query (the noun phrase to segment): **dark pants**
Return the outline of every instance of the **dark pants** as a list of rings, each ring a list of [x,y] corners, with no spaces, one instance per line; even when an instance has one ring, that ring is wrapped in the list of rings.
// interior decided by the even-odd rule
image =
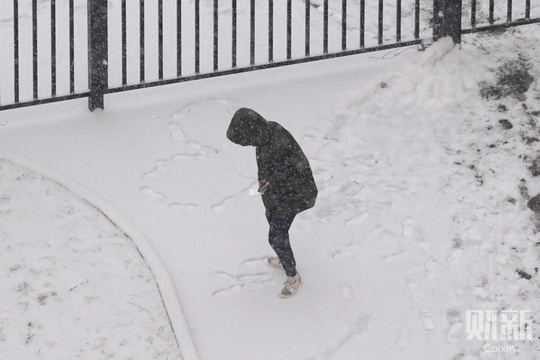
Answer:
[[[292,277],[296,275],[296,264],[289,240],[289,230],[296,215],[286,216],[275,216],[266,211],[266,215],[269,225],[269,234],[268,238],[271,246],[277,255],[285,271],[286,275]]]

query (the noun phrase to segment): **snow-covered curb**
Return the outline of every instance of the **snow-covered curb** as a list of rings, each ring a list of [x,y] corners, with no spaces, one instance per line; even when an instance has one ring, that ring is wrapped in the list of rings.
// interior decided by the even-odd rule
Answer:
[[[146,238],[133,224],[105,200],[67,176],[53,169],[49,168],[18,155],[4,151],[0,149],[0,159],[5,159],[56,181],[64,186],[94,206],[127,235],[131,238],[141,255],[147,263],[154,275],[178,344],[184,360],[198,360],[199,358],[188,326],[180,303],[177,296],[169,274],[163,264]]]

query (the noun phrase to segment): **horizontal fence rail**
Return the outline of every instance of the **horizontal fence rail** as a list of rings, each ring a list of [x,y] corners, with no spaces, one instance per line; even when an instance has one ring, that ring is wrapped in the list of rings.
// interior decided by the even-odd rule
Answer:
[[[3,46],[0,56],[0,110],[44,103],[88,97],[90,109],[103,108],[103,99],[106,94],[331,58],[418,44],[427,39],[450,36],[458,43],[463,34],[540,22],[540,4],[526,0],[241,0],[7,0],[0,10],[0,40]]]

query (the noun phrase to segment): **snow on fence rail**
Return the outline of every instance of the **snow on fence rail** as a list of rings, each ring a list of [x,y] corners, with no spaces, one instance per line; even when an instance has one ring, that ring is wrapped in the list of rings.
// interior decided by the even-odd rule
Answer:
[[[0,50],[0,110],[84,97],[89,97],[89,109],[102,108],[104,94],[298,63],[416,44],[431,38],[451,35],[457,43],[463,34],[510,26],[540,22],[540,4],[531,5],[531,0],[282,0],[190,0],[88,0],[84,1],[64,0],[11,0],[0,8],[0,40],[3,46]]]

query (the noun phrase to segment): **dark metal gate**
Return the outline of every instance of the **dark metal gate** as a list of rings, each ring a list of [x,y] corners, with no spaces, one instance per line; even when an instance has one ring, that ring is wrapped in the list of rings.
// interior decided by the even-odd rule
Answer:
[[[79,14],[77,21],[83,18],[80,4],[75,7],[74,0],[65,0],[59,5],[60,0],[51,0],[47,3],[35,0],[13,0],[12,3],[4,1],[0,10],[0,74],[0,110],[85,97],[90,96],[86,82],[79,84],[78,79],[87,76],[85,71],[81,73],[80,68],[87,68],[86,31],[82,32],[80,27],[86,24],[75,23],[76,14]]]
[[[14,0],[0,9],[0,40],[3,48],[0,52],[0,110],[78,98],[89,97],[89,109],[103,108],[105,94],[293,64],[417,44],[427,39],[449,36],[460,43],[461,35],[491,29],[540,22],[540,5],[531,6],[530,0],[267,0],[78,0]]]

